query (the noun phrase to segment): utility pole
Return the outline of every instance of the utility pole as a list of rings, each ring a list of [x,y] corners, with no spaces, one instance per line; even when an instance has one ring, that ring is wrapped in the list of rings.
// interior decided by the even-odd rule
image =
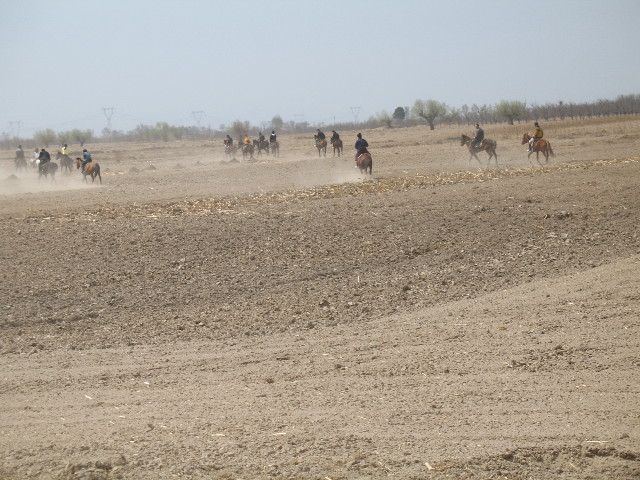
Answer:
[[[107,127],[110,132],[111,130],[111,119],[114,113],[114,107],[103,107],[103,112],[107,120]]]
[[[199,130],[201,120],[205,112],[203,111],[192,111],[192,116],[193,116],[195,121],[198,128]]]
[[[10,121],[11,134],[13,138],[20,138],[20,127],[22,122],[20,121]],[[16,127],[16,132],[17,132],[14,136],[14,124]]]
[[[354,116],[355,121],[356,125],[358,123],[358,119],[361,108],[360,106],[354,106],[349,108]]]

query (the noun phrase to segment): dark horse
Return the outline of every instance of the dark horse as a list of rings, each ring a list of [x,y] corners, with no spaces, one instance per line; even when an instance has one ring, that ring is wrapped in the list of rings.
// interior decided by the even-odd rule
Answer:
[[[43,176],[47,179],[50,174],[52,179],[55,183],[55,175],[59,166],[55,163],[50,161],[43,164],[38,164],[39,181]]]
[[[333,156],[335,157],[337,152],[337,156],[340,157],[343,151],[343,143],[341,139],[336,139],[336,140],[332,142],[333,152]]]
[[[92,184],[97,176],[100,180],[101,185],[102,183],[100,171],[100,165],[96,162],[91,161],[86,164],[84,169],[82,172],[84,181],[87,182],[86,176],[90,175],[92,179]],[[82,159],[78,157],[76,159],[76,165],[77,169],[81,169],[82,163]]]
[[[257,148],[257,155],[260,156],[262,155],[261,152],[263,149],[267,155],[269,151],[269,143],[265,140],[259,141],[261,140],[253,140],[253,145],[256,150]]]
[[[318,150],[319,157],[321,156],[321,152],[323,152],[325,157],[326,157],[327,143],[326,139],[318,140],[317,135],[314,135],[315,143],[316,147]]]
[[[254,150],[254,145],[250,144],[244,144],[242,148],[242,151],[244,160],[247,160],[248,155],[249,156],[251,160],[255,160],[253,156]]]
[[[357,157],[356,162],[357,167],[360,169],[361,173],[366,173],[369,169],[369,175],[372,175],[372,157],[370,153],[362,153]]]
[[[547,164],[549,161],[549,155],[555,158],[555,153],[554,153],[550,143],[546,140],[540,139],[534,143],[531,150],[528,155],[528,159],[532,153],[536,152],[536,159],[540,165],[539,154],[541,151],[545,157]],[[522,139],[522,145],[526,144],[530,141],[532,137],[525,133]]]
[[[14,159],[14,163],[16,171],[18,171],[21,169],[27,170],[27,164],[26,160],[23,155],[22,157],[17,157]]]
[[[498,164],[498,160],[496,152],[497,143],[493,140],[488,139],[484,139],[479,146],[473,147],[471,144],[473,139],[462,133],[460,146],[467,146],[470,153],[469,164],[470,165],[471,160],[474,156],[481,165],[482,163],[476,155],[477,152],[486,151],[489,155],[489,157],[487,165],[489,165],[492,157],[496,157],[495,158],[496,167]]]
[[[73,160],[66,154],[61,154],[59,151],[56,156],[56,160],[60,161],[61,168],[62,172],[66,172],[70,174],[72,171]]]
[[[278,141],[273,141],[275,142],[270,143],[270,147],[272,156],[277,157],[275,156],[279,156],[279,145]]]
[[[237,150],[237,146],[233,144],[226,144],[225,142],[225,153],[231,160],[235,160],[235,154]]]

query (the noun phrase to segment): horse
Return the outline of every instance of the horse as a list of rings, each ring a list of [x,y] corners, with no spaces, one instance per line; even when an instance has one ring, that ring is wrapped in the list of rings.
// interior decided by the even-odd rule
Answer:
[[[14,159],[14,163],[16,171],[18,171],[21,169],[27,170],[27,164],[26,160],[23,155],[22,157],[17,157]]]
[[[73,161],[72,160],[67,154],[61,154],[59,151],[56,156],[56,159],[61,162],[60,163],[61,168],[62,172],[68,171],[66,172],[70,174],[71,174],[72,170]]]
[[[226,144],[225,142],[225,153],[231,160],[235,160],[235,154],[237,151],[237,146],[233,144]]]
[[[318,150],[319,157],[321,156],[321,152],[323,152],[325,157],[326,157],[327,142],[326,139],[318,140],[317,135],[314,135],[315,143],[316,147]]]
[[[479,146],[475,147],[471,145],[473,139],[462,133],[460,146],[464,146],[466,145],[470,153],[469,164],[470,165],[471,160],[474,156],[478,162],[482,164],[478,157],[477,157],[476,153],[482,151],[486,151],[489,155],[489,157],[487,165],[489,165],[492,157],[495,157],[496,166],[498,166],[498,160],[496,150],[497,144],[494,140],[488,139],[484,139]]]
[[[247,156],[249,156],[251,160],[255,160],[253,156],[254,150],[254,145],[250,144],[244,144],[242,148],[242,151],[244,160],[247,160]]]
[[[102,181],[100,171],[100,166],[97,162],[89,161],[85,166],[82,172],[84,181],[88,183],[86,178],[89,174],[92,179],[92,183],[95,181],[96,175],[100,180],[101,185]],[[76,165],[77,169],[80,169],[82,165],[82,159],[78,157],[76,159]]]
[[[279,156],[279,145],[278,141],[273,141],[275,142],[270,143],[270,147],[272,156],[277,157],[275,156]]]
[[[337,151],[337,156],[340,157],[343,151],[343,143],[341,139],[336,139],[336,140],[332,142],[333,152],[333,156],[335,157]]]
[[[253,140],[253,145],[256,150],[257,148],[257,155],[260,156],[262,155],[260,151],[264,150],[266,155],[269,153],[269,143],[265,140],[259,141],[261,140]]]
[[[541,151],[545,157],[547,165],[549,161],[549,155],[555,158],[555,154],[552,148],[550,142],[544,139],[540,139],[534,143],[531,150],[528,155],[528,160],[532,153],[536,152],[536,159],[540,165],[539,154]],[[530,141],[532,137],[525,133],[522,139],[522,145],[526,144]]]
[[[59,166],[55,163],[50,161],[43,164],[38,164],[39,181],[43,176],[48,179],[48,175],[51,175],[52,181],[56,182],[55,181],[55,174]]]
[[[372,157],[370,153],[362,153],[357,157],[356,162],[357,167],[360,169],[361,173],[366,173],[367,169],[369,170],[369,175],[372,175]]]

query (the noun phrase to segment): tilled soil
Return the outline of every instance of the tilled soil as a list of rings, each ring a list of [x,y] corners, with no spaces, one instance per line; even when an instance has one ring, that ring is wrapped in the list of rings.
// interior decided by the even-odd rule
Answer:
[[[95,157],[104,159],[103,187],[82,185],[79,176],[60,176],[55,184],[27,182],[30,171],[6,182],[0,210],[3,308],[1,341],[0,474],[2,478],[110,479],[205,478],[513,478],[637,478],[640,474],[639,346],[640,274],[638,134],[615,123],[599,139],[581,138],[567,128],[554,147],[559,156],[544,167],[529,164],[520,145],[499,141],[501,168],[470,168],[452,128],[423,143],[424,129],[367,132],[374,156],[374,177],[360,176],[350,156],[317,160],[304,139],[283,137],[283,157],[234,163],[209,146],[175,148],[108,146]]]

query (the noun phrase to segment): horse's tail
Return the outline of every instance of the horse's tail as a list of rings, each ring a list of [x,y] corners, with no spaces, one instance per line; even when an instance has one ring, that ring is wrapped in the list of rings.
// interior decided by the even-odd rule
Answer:
[[[549,152],[552,157],[555,157],[555,154],[550,143],[551,142],[547,142],[548,144]]]

